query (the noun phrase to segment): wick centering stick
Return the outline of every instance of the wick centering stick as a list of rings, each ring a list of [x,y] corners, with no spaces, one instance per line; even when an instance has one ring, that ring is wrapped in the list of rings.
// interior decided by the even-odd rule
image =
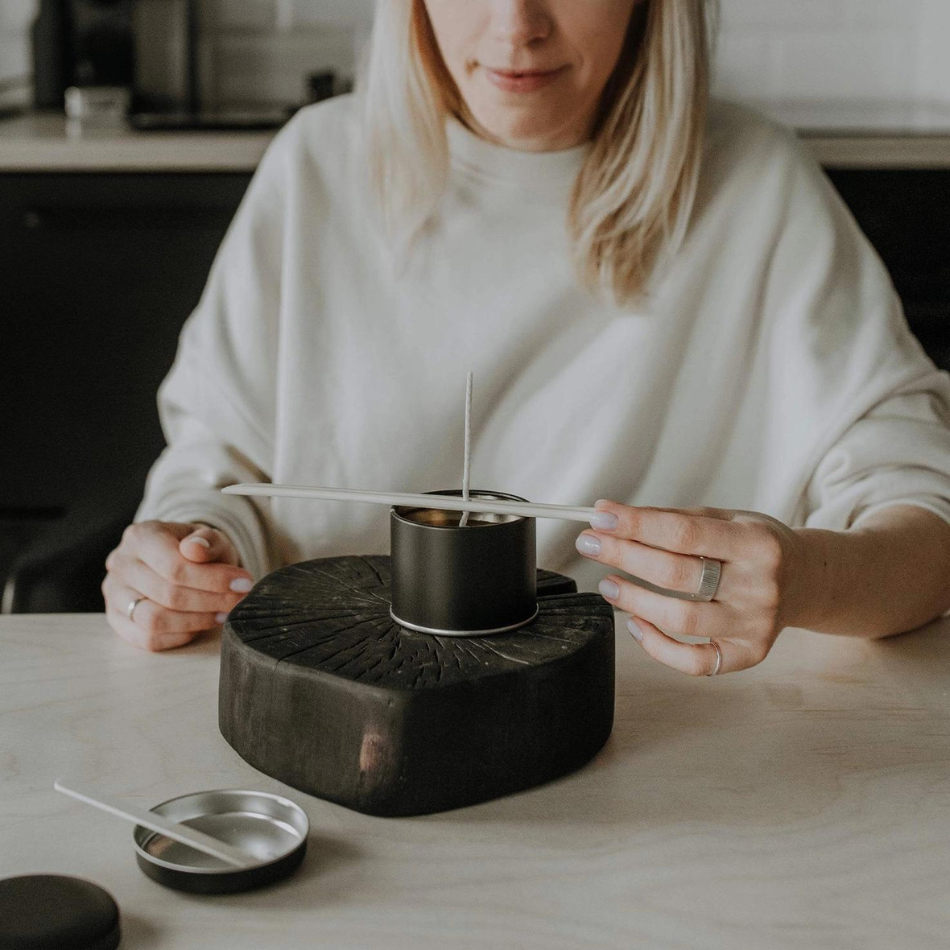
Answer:
[[[412,507],[465,512],[507,514],[531,518],[548,518],[582,522],[588,522],[597,509],[590,507],[581,507],[513,501],[475,496],[465,500],[459,496],[434,493],[399,493],[263,483],[243,483],[223,487],[221,493],[250,496],[283,497],[330,500]]]
[[[462,497],[467,501],[470,497],[471,434],[471,417],[473,382],[473,372],[469,372],[467,376],[464,427],[464,456],[462,490]],[[459,523],[459,527],[466,527],[469,516],[469,511],[465,510],[462,515]]]
[[[122,818],[223,861],[232,866],[244,869],[252,867],[259,862],[253,856],[196,829],[171,820],[163,816],[128,803],[112,803],[79,790],[66,787],[57,779],[54,783],[55,790],[114,815]]]

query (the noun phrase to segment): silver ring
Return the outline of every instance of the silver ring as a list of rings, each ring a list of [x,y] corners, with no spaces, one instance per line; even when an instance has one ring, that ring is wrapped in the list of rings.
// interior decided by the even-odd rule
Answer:
[[[719,585],[721,574],[722,562],[713,558],[700,557],[703,567],[702,575],[698,591],[693,596],[693,600],[708,602],[713,600]]]
[[[135,609],[139,602],[148,599],[142,595],[131,600],[126,610],[128,618],[134,622],[133,614]]]
[[[707,676],[714,676],[718,674],[721,668],[723,658],[721,650],[716,640],[710,639],[710,644],[714,646],[717,656],[715,667],[711,673],[707,674]]]

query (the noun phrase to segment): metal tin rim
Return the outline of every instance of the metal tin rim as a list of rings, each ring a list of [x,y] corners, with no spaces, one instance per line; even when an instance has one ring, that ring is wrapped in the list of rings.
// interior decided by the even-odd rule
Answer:
[[[537,604],[534,611],[529,617],[514,624],[496,628],[471,631],[472,630],[449,630],[426,627],[401,620],[396,616],[390,607],[390,615],[392,620],[399,625],[407,629],[432,635],[455,637],[471,637],[486,636],[516,630],[533,622],[539,614],[539,608]]]
[[[427,524],[410,519],[401,514],[399,510],[408,511],[423,509],[421,505],[394,505],[390,509],[394,516],[404,523],[410,524],[417,528],[436,530],[458,530],[458,525],[437,525]],[[475,490],[470,493],[472,498],[503,500],[527,502],[527,499],[508,493],[485,490]],[[526,516],[520,515],[510,515],[510,521],[491,523],[480,526],[489,528],[527,520]],[[427,494],[442,494],[457,495],[461,498],[462,492],[458,488],[453,490],[432,492]],[[440,510],[435,503],[432,508],[436,510]]]
[[[133,830],[133,844],[139,857],[149,863],[181,874],[192,875],[227,875],[261,869],[284,860],[299,847],[307,841],[310,829],[308,816],[301,807],[289,799],[274,793],[248,789],[210,789],[186,793],[153,805],[150,811],[181,800],[201,795],[226,793],[237,795],[250,795],[269,798],[299,814],[303,824],[303,834],[295,846],[284,853],[244,868],[227,867],[215,868],[190,867],[165,861],[153,855],[141,847],[135,834],[140,830],[149,834],[143,839],[146,843],[161,835],[137,824]]]

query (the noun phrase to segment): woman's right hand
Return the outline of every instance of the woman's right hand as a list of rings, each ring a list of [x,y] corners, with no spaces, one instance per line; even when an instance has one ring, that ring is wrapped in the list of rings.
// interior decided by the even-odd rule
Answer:
[[[241,567],[239,555],[230,539],[220,531],[204,524],[145,521],[127,526],[118,547],[109,554],[105,563],[108,573],[102,585],[108,622],[119,635],[136,646],[151,651],[171,649],[189,643],[201,632],[222,625],[228,612],[245,597],[253,583],[248,572]],[[135,607],[130,619],[128,612],[129,605],[138,598],[142,598]]]

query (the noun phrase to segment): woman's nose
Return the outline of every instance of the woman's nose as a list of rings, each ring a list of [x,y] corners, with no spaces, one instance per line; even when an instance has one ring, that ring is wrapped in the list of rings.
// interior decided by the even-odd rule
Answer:
[[[515,46],[524,46],[549,35],[552,28],[552,21],[547,3],[542,0],[491,0],[491,32],[494,39]]]

